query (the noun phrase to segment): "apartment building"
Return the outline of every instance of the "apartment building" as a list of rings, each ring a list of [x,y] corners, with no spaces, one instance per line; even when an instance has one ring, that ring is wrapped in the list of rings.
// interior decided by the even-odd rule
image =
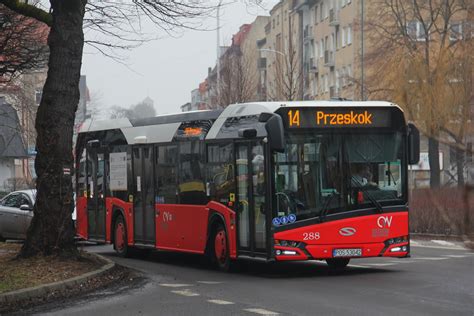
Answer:
[[[266,100],[294,100],[302,98],[302,86],[303,78],[301,58],[302,54],[302,49],[299,44],[300,42],[300,14],[295,10],[301,1],[295,0],[293,1],[281,1],[274,6],[270,11],[270,16],[267,23],[264,28],[264,36],[258,40],[257,45],[259,53],[260,90],[265,92],[266,96]]]
[[[261,57],[261,53],[260,49],[262,41],[265,37],[265,27],[270,21],[270,16],[257,16],[255,20],[254,20],[240,45],[240,49],[243,57],[243,65],[245,68],[245,75],[248,76],[249,84],[252,86],[249,101],[262,101],[266,100],[266,96],[265,83],[266,79],[264,75],[260,70],[266,68],[266,59]]]
[[[301,18],[301,36],[303,79],[303,98],[308,100],[338,98],[361,99],[354,83],[359,76],[357,66],[360,62],[360,35],[354,32],[360,20],[360,0],[313,0],[300,3],[297,10]]]

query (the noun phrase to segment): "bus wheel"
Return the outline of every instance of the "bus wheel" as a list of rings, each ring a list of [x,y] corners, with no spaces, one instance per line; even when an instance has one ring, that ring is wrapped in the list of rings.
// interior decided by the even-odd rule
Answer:
[[[341,269],[345,268],[348,264],[350,260],[350,258],[332,258],[330,259],[326,259],[328,266],[334,269]]]
[[[115,250],[120,257],[127,257],[129,251],[127,243],[127,232],[124,220],[122,216],[120,216],[122,215],[118,216],[115,222],[114,233],[114,246]]]
[[[212,240],[210,241],[213,246],[213,250],[212,254],[219,270],[224,271],[229,271],[230,267],[230,258],[229,254],[227,234],[225,229],[222,224],[218,224],[214,231],[214,235]]]

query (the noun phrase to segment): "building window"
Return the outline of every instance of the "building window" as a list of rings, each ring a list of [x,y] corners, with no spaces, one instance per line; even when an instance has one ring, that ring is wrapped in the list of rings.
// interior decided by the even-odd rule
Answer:
[[[318,19],[322,22],[324,18],[324,14],[323,10],[324,8],[324,4],[322,1],[320,4],[319,13],[320,19]]]
[[[347,80],[347,84],[349,85],[352,84],[352,66],[353,65],[349,64],[346,69]]]
[[[449,37],[450,41],[455,41],[464,39],[463,38],[463,26],[461,22],[455,22],[450,26],[450,30]]]
[[[324,56],[324,49],[325,51],[324,47],[324,43],[323,39],[321,39],[319,47],[320,49],[320,57],[323,58]]]
[[[353,44],[352,43],[352,25],[349,25],[347,28],[347,45]]]
[[[417,21],[412,21],[407,23],[407,36],[411,39],[415,41],[425,41],[425,30],[421,22]]]
[[[346,45],[346,36],[347,30],[346,32],[346,27],[343,27],[341,30],[342,48],[343,47],[347,46]]]
[[[319,21],[318,16],[318,6],[315,6],[314,8],[314,12],[315,24],[318,24]]]
[[[42,95],[43,90],[40,88],[39,88],[35,90],[35,99],[36,105],[38,105],[39,106],[41,101]]]
[[[342,67],[340,71],[341,83],[341,87],[345,87],[346,85],[346,70],[345,66],[343,67]]]

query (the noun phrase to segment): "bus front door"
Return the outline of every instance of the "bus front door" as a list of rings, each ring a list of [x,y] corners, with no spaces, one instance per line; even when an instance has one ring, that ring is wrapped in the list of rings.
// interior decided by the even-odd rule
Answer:
[[[238,226],[238,241],[239,253],[253,255],[266,253],[266,226],[265,205],[265,184],[264,153],[263,145],[259,142],[248,142],[246,143],[238,143],[236,149],[236,167],[237,205],[236,209]]]
[[[133,191],[134,197],[133,201],[134,213],[134,239],[136,244],[155,245],[156,243],[155,232],[155,221],[154,170],[154,159],[153,146],[149,145],[144,146],[135,146],[133,149],[133,165],[134,187]]]
[[[105,197],[106,173],[105,162],[105,154],[102,152],[98,152],[99,150],[95,148],[91,148],[87,150],[87,202],[88,224],[88,230],[89,240],[105,241],[105,218],[106,214]]]

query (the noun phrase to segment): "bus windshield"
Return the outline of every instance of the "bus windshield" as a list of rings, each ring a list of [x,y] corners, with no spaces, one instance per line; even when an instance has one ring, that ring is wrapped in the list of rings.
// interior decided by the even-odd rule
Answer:
[[[276,207],[273,216],[280,216],[295,215],[297,221],[324,215],[351,211],[356,209],[377,208],[394,205],[404,205],[407,200],[406,191],[405,150],[403,133],[397,132],[382,133],[378,132],[350,133],[317,133],[316,132],[287,132],[286,137],[286,148],[284,153],[275,153],[273,171],[274,175]]]

